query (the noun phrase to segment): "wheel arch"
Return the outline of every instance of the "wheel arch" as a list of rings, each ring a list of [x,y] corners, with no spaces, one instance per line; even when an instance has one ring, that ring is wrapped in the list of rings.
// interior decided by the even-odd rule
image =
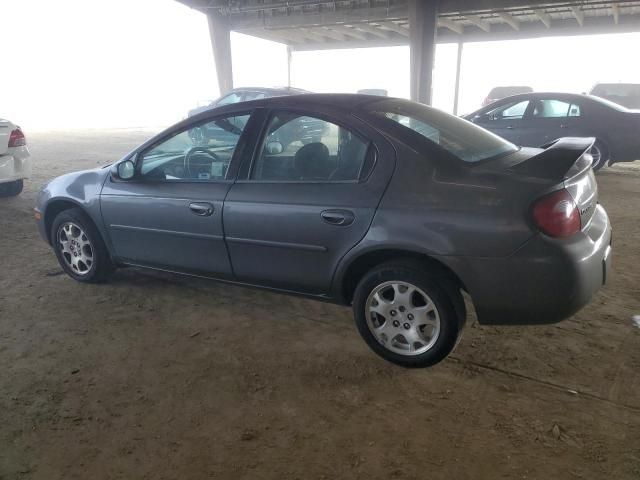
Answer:
[[[341,269],[341,273],[336,278],[336,292],[343,303],[351,304],[356,286],[365,273],[380,264],[395,260],[412,260],[425,269],[448,279],[452,287],[467,291],[465,284],[452,269],[441,261],[426,253],[406,248],[379,248],[361,253],[351,258],[345,266]]]
[[[43,213],[43,220],[45,223],[45,231],[48,243],[52,245],[51,230],[55,218],[63,211],[75,208],[81,208],[86,214],[86,210],[78,202],[65,198],[60,198],[49,201]],[[87,214],[92,222],[91,216]]]

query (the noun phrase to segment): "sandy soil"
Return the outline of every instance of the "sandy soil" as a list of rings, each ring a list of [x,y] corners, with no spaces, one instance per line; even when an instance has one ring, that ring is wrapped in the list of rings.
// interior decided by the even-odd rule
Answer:
[[[602,200],[614,224],[614,265],[611,281],[583,311],[559,325],[540,327],[480,327],[472,318],[453,357],[433,369],[412,371],[393,366],[373,355],[357,335],[348,309],[249,289],[129,269],[118,273],[108,285],[80,285],[62,274],[50,249],[39,239],[31,217],[36,189],[46,180],[61,173],[112,161],[147,137],[147,131],[81,132],[30,134],[35,176],[20,197],[0,201],[0,480],[11,479],[321,479],[350,478],[375,479],[636,479],[640,478],[640,329],[632,325],[631,316],[640,312],[640,170],[637,166],[612,168],[598,176]]]

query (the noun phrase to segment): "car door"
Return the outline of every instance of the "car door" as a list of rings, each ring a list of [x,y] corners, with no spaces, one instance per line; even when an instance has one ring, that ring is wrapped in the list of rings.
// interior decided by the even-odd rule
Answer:
[[[520,131],[525,113],[529,107],[530,103],[529,99],[519,99],[517,100],[505,101],[495,104],[476,117],[472,118],[473,122],[515,144],[520,144]]]
[[[328,292],[337,263],[367,232],[395,163],[395,154],[391,146],[377,132],[353,117],[337,120],[319,113],[280,110],[272,112],[267,121],[262,138],[258,144],[251,162],[244,165],[240,177],[230,190],[224,205],[224,225],[227,243],[235,275],[240,281],[296,291],[319,294]],[[306,128],[310,123],[323,124],[315,141],[307,142]]]
[[[522,146],[539,147],[562,137],[573,136],[579,134],[582,111],[579,104],[568,99],[550,98],[539,98],[532,101],[532,105],[525,115],[520,133],[521,142]]]
[[[180,130],[160,139],[136,154],[136,171],[132,180],[122,181],[112,178],[106,181],[100,196],[102,214],[114,254],[125,263],[224,277],[231,276],[231,267],[223,236],[222,216],[224,199],[235,177],[237,158],[244,145],[245,129],[238,127],[246,125],[250,116],[249,111],[218,117]],[[205,139],[193,133],[204,126],[211,135]]]

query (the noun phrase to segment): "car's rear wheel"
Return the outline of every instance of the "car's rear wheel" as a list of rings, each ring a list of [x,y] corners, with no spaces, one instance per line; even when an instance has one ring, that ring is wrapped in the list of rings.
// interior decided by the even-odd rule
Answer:
[[[64,271],[70,276],[79,282],[96,283],[106,280],[115,269],[101,235],[89,217],[79,207],[60,212],[54,220],[51,233],[52,243],[57,258]]]
[[[610,160],[610,156],[609,151],[606,145],[600,140],[596,140],[596,141],[592,147],[590,152],[593,159],[592,167],[595,172],[606,166]]]
[[[19,195],[23,189],[23,180],[21,179],[16,181],[0,184],[0,197],[10,197]]]
[[[430,275],[418,267],[406,262],[390,262],[375,268],[365,275],[356,288],[353,304],[356,325],[362,337],[374,352],[389,361],[407,367],[426,367],[439,362],[451,352],[456,344],[463,320],[459,318],[454,305],[459,300],[451,297],[461,294],[448,287],[449,283],[438,277]]]

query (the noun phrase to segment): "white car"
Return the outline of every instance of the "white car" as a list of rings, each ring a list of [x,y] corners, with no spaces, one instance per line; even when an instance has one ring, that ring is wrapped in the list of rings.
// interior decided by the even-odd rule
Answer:
[[[26,138],[20,127],[7,120],[0,118],[0,197],[16,196],[23,190],[23,180],[31,175],[31,165],[30,154],[26,145]]]

